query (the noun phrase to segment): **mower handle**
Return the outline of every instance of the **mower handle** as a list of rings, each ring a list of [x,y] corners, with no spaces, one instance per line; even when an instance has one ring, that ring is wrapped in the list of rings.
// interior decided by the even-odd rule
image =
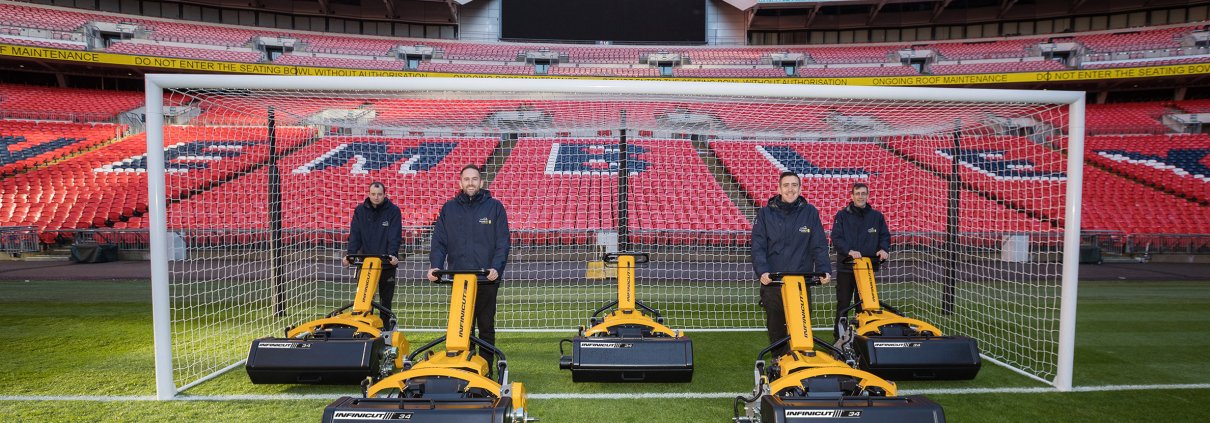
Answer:
[[[487,281],[486,276],[490,274],[490,269],[477,269],[473,270],[438,270],[433,272],[438,279],[433,283],[446,284],[452,284],[453,280],[447,280],[443,279],[443,276],[448,276],[453,277],[457,275],[474,275],[482,278],[477,278],[480,285],[484,285],[493,283],[493,281]]]
[[[348,254],[340,261],[345,262],[345,259],[352,258],[356,259],[373,258],[380,258],[384,262],[389,264],[391,255],[379,254]],[[360,265],[360,260],[351,265]]]
[[[649,262],[649,257],[648,253],[632,252],[612,252],[608,253],[603,253],[602,258],[603,261],[609,263],[617,263],[621,256],[633,256],[636,264],[645,263]]]
[[[773,280],[769,285],[782,285],[782,278],[790,276],[801,276],[808,279],[805,281],[807,286],[823,285],[818,280],[810,279],[811,278],[817,278],[827,276],[830,274],[823,272],[770,272],[769,277]]]

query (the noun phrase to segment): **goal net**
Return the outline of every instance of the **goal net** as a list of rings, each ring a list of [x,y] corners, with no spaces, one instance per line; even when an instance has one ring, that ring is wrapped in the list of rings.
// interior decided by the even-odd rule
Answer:
[[[511,247],[498,302],[498,330],[574,332],[595,309],[616,298],[615,271],[601,263],[602,252],[648,252],[652,261],[636,271],[638,299],[660,311],[670,326],[681,330],[764,330],[764,312],[758,305],[758,281],[751,265],[751,231],[755,213],[776,194],[777,174],[788,170],[802,176],[802,196],[819,210],[826,231],[849,200],[849,187],[857,181],[869,185],[871,205],[885,214],[892,234],[891,259],[877,276],[880,297],[909,315],[932,323],[948,333],[975,337],[987,358],[1048,383],[1064,385],[1064,332],[1072,330],[1064,295],[1074,295],[1076,235],[1080,160],[1068,161],[1067,149],[1081,145],[1081,93],[930,89],[770,86],[673,82],[327,78],[155,75],[148,79],[149,114],[146,155],[129,157],[97,171],[149,173],[158,383],[164,397],[241,364],[253,338],[283,335],[283,328],[317,318],[353,300],[356,269],[342,265],[351,214],[375,180],[385,184],[388,198],[401,209],[403,228],[394,308],[402,330],[436,332],[445,327],[448,292],[424,279],[433,224],[441,206],[458,192],[457,173],[467,163],[484,167],[485,188],[507,208]],[[833,288],[813,288],[813,322],[826,338],[836,310]]]

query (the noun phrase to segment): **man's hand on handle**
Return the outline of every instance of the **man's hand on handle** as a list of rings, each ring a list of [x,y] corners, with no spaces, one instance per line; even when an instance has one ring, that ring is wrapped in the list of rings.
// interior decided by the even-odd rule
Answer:
[[[499,275],[496,269],[492,268],[494,269],[489,269],[489,273],[488,273],[487,277],[489,281],[495,281],[498,279]]]
[[[343,262],[348,265],[350,265],[354,264],[354,258],[349,256],[345,256],[347,257],[344,257]]]
[[[889,254],[884,250],[879,250],[877,253],[878,258],[884,261],[889,259]]]
[[[825,275],[819,278],[821,284],[828,284],[830,281],[830,274],[825,274]]]
[[[390,264],[393,265],[397,265],[399,262],[398,258],[396,256],[392,255],[388,257],[390,257]]]
[[[430,282],[434,282],[438,280],[438,278],[435,274],[436,271],[441,270],[438,268],[431,268],[427,273],[427,278]]]
[[[860,252],[854,250],[850,250],[849,255],[850,256],[855,260],[860,259],[862,256]]]

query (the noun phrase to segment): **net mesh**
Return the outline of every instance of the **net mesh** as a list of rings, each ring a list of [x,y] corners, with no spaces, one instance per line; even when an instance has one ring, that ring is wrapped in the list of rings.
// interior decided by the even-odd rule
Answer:
[[[616,285],[599,261],[601,253],[620,249],[650,253],[652,262],[637,270],[637,298],[662,312],[674,330],[764,330],[764,318],[751,261],[751,227],[756,211],[775,195],[778,173],[789,170],[802,176],[804,198],[819,209],[827,231],[855,181],[870,185],[870,203],[885,214],[892,234],[891,260],[878,275],[880,297],[906,313],[952,333],[976,337],[984,354],[1041,378],[1052,379],[1056,369],[1064,207],[1067,106],[1040,104],[762,98],[694,95],[323,91],[179,89],[167,91],[164,136],[168,229],[172,244],[170,277],[173,359],[178,387],[244,359],[251,339],[283,335],[283,328],[317,318],[352,300],[356,270],[341,265],[352,209],[364,200],[369,182],[383,181],[389,199],[401,208],[403,229],[395,307],[401,329],[444,329],[448,288],[426,282],[430,234],[441,205],[456,194],[458,169],[467,164],[482,165],[487,188],[507,209],[512,248],[499,297],[497,327],[503,330],[549,330],[573,332],[596,308],[616,298]],[[830,329],[835,303],[833,288],[814,289],[813,324]],[[97,172],[144,172],[146,156],[134,156],[100,168]],[[622,151],[627,159],[626,200],[620,199]],[[281,207],[280,234],[272,230],[272,208]],[[281,201],[270,204],[275,178]]]

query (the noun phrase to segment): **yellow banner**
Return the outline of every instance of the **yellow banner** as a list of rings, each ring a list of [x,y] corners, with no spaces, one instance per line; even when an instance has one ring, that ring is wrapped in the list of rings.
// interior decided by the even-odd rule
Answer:
[[[1029,82],[1072,81],[1210,74],[1210,63],[1166,66],[1067,71],[961,75],[935,75],[840,78],[643,78],[621,77],[578,77],[531,75],[494,75],[328,68],[225,62],[54,49],[0,44],[0,56],[157,68],[229,73],[316,76],[434,77],[491,78],[533,78],[629,80],[673,80],[707,82],[761,83],[819,85],[920,86],[1020,83]]]

